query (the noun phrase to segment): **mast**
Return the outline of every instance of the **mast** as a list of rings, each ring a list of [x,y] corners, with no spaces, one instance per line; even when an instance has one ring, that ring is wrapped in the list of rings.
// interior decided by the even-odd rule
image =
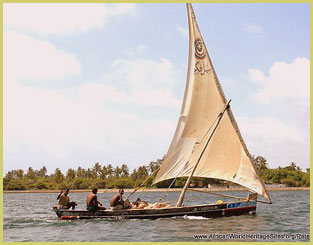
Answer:
[[[189,30],[189,50],[188,69],[185,94],[180,117],[178,123],[175,135],[158,173],[153,182],[153,184],[166,180],[182,177],[189,177],[179,199],[177,206],[182,205],[185,193],[190,183],[193,176],[223,180],[238,184],[265,197],[270,201],[270,197],[263,182],[256,169],[252,161],[246,145],[240,133],[238,126],[230,108],[225,110],[223,120],[218,116],[227,104],[226,98],[224,94],[197,23],[193,9],[190,3],[187,3],[187,7]],[[216,124],[218,120],[219,125]]]
[[[186,191],[189,186],[192,177],[203,155],[210,141],[223,116],[225,112],[229,107],[231,100],[229,100],[227,104],[225,106],[223,110],[218,116],[218,120],[214,128],[205,145],[192,171],[186,182],[186,183],[181,193],[178,201],[176,205],[178,207],[182,206],[183,201],[185,196]]]

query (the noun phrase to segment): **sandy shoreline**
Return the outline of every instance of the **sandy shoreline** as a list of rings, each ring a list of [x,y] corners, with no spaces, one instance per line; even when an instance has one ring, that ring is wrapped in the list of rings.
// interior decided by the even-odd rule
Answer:
[[[4,194],[17,193],[58,193],[61,191],[59,190],[8,190],[4,190],[3,192]],[[247,189],[245,188],[235,187],[233,188],[194,188],[195,190],[208,191],[218,192],[235,191],[247,191]],[[267,190],[270,191],[309,191],[311,187],[268,187]],[[164,188],[160,188],[158,189],[141,189],[137,191],[140,192],[181,192],[182,188],[176,188],[170,189]],[[103,193],[107,192],[110,193],[114,193],[118,192],[118,189],[100,189],[99,188],[98,193]],[[86,193],[91,191],[87,189],[83,189],[85,190],[70,190],[70,192],[75,193]],[[131,192],[135,189],[125,189],[125,192]]]

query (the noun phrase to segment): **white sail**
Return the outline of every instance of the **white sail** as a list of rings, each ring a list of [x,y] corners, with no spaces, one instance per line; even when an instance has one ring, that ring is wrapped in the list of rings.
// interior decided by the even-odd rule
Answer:
[[[224,95],[198,27],[191,4],[187,4],[189,27],[189,55],[188,70],[185,94],[180,117],[174,137],[170,147],[161,167],[154,181],[154,183],[173,178],[189,176],[198,160],[200,161],[193,175],[193,176],[219,179],[233,182],[243,186],[270,199],[263,182],[257,173],[234,118],[230,108],[225,113],[210,140],[201,158],[200,155],[210,136],[217,121],[217,117],[227,103],[226,99]]]

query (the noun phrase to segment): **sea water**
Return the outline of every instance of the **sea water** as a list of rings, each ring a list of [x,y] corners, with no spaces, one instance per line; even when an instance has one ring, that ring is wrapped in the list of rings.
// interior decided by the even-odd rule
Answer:
[[[309,191],[274,191],[270,193],[273,201],[272,205],[258,203],[256,215],[245,215],[212,219],[190,216],[152,220],[114,220],[106,219],[84,220],[60,220],[52,210],[52,206],[56,206],[58,193],[29,193],[3,194],[3,242],[128,242],[166,242],[201,241],[205,242],[214,241],[224,242],[229,241],[239,241],[246,242],[259,241],[306,242],[310,241],[309,235],[310,227],[310,212]],[[161,200],[174,205],[179,196],[179,192],[141,192],[131,196],[131,202],[138,197],[152,203]],[[226,199],[202,193],[188,192],[185,198],[184,204],[189,205],[210,203]],[[87,193],[73,193],[69,193],[70,200],[78,203],[77,209],[85,209],[85,200]],[[110,200],[115,193],[98,193],[98,199],[108,208]],[[235,196],[246,196],[245,192],[226,192]]]

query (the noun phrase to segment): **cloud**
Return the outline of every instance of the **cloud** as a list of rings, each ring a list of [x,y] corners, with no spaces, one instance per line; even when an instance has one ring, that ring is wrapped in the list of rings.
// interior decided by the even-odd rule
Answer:
[[[96,28],[101,28],[105,26],[111,18],[115,18],[126,15],[134,16],[138,13],[135,4],[129,3],[118,4],[86,3],[6,3],[4,5],[4,26],[20,30],[32,31],[41,35],[49,35],[53,34],[66,35],[70,35],[79,32],[81,32]]]
[[[162,107],[164,108],[178,110],[182,102],[174,96],[173,89],[178,82],[179,74],[170,60],[164,58],[159,60],[155,60],[147,58],[137,58],[140,56],[141,50],[146,48],[146,45],[141,45],[136,48],[137,52],[135,58],[132,54],[130,58],[122,58],[114,60],[108,73],[107,71],[100,80],[92,82],[86,82],[80,86],[80,90],[82,99],[96,104],[113,103],[121,105],[126,104],[133,106],[150,107]]]
[[[269,76],[265,76],[263,72],[257,69],[249,69],[248,74],[248,80],[258,86],[257,92],[252,94],[252,97],[258,102],[264,104],[268,104],[275,100],[284,99],[295,99],[304,104],[309,106],[310,88],[310,63],[309,59],[305,58],[296,58],[292,63],[288,64],[284,62],[274,62],[269,71]]]
[[[187,28],[184,28],[180,26],[177,26],[176,30],[177,28],[177,30],[183,37],[188,38],[189,34],[189,32]]]
[[[268,161],[271,167],[285,166],[296,160],[297,165],[299,165],[303,168],[309,167],[310,157],[309,151],[310,147],[310,143],[307,132],[272,117],[258,117],[254,118],[250,117],[237,117],[238,122],[244,139],[251,154],[264,156]]]
[[[172,88],[178,80],[173,64],[167,59],[156,60],[139,58],[125,59],[117,59],[112,66],[111,71],[98,81],[87,81],[75,87],[53,89],[46,86],[28,86],[20,81],[27,79],[38,79],[43,82],[62,79],[65,83],[68,78],[80,75],[81,71],[81,66],[75,55],[59,50],[49,42],[37,40],[26,35],[5,29],[4,43],[4,172],[14,168],[21,168],[25,169],[29,166],[39,169],[43,165],[47,165],[50,172],[57,167],[65,170],[71,167],[75,168],[79,165],[87,167],[99,160],[102,164],[116,164],[127,163],[131,168],[163,156],[167,149],[174,131],[176,122],[172,122],[166,113],[158,113],[162,115],[155,119],[156,107],[160,107],[160,112],[171,109],[171,116],[176,109],[177,113],[181,102],[172,94]],[[141,112],[138,106],[152,109]]]
[[[104,86],[106,87],[98,91],[112,91],[105,96],[101,95],[101,97],[117,102],[126,103],[134,103],[140,106],[158,106],[178,109],[181,103],[174,95],[172,91],[174,86],[178,81],[178,74],[173,65],[168,59],[155,60],[146,58],[133,58],[129,59],[118,59],[113,62],[111,71],[105,74],[102,79],[104,84],[111,84],[110,87]],[[110,98],[110,94],[114,94],[116,93],[119,95]]]
[[[166,90],[135,90],[133,91],[132,92],[132,101],[133,101],[137,104],[143,106],[152,106],[173,108],[178,109],[181,103],[177,98],[176,99],[170,91]]]
[[[128,104],[132,103],[138,106],[149,107],[160,107],[173,108],[178,109],[181,103],[177,98],[175,98],[171,92],[167,90],[141,90],[137,89],[127,92],[121,91],[114,87],[92,82],[82,84],[79,88],[80,99],[88,103],[96,105],[100,105],[108,102],[118,104]]]
[[[4,29],[4,65],[5,83],[12,82],[5,80],[22,79],[44,79],[48,80],[61,79],[71,76],[80,74],[81,70],[80,62],[76,59],[75,55],[69,54],[58,49],[50,43],[45,41],[39,41],[28,36],[11,30]]]
[[[126,53],[127,56],[135,58],[134,57],[142,56],[141,55],[145,54],[145,53],[148,49],[149,48],[145,45],[143,44],[139,44],[141,45],[138,45],[133,49],[128,50]]]
[[[128,84],[133,88],[171,88],[177,80],[175,76],[174,68],[172,62],[169,60],[164,58],[158,61],[151,59],[136,58],[132,59],[116,59],[112,66],[115,80],[122,80]]]
[[[258,118],[239,117],[240,125],[245,130],[244,132],[249,135],[254,135],[258,140],[255,141],[270,141],[279,139],[284,141],[285,140],[289,140],[301,142],[303,138],[301,134],[296,128],[289,126],[281,121],[271,117],[256,117]]]
[[[262,26],[258,24],[250,23],[244,23],[243,25],[242,23],[242,28],[246,33],[253,34],[259,34],[264,33],[264,30]]]
[[[40,40],[25,34],[25,31],[42,35],[68,35],[104,26],[112,18],[136,13],[135,4],[63,4],[5,4],[4,52],[4,172],[16,168],[26,169],[29,165],[37,169],[45,165],[52,171],[57,167],[63,170],[80,165],[87,168],[98,160],[103,164],[116,164],[126,163],[131,167],[147,163],[152,160],[163,156],[166,151],[175,130],[176,122],[172,122],[166,112],[171,111],[171,116],[179,108],[180,102],[173,94],[173,88],[178,80],[177,72],[171,61],[165,58],[157,60],[137,57],[146,51],[147,47],[142,44],[136,47],[134,56],[115,60],[112,64],[111,70],[100,79],[92,81],[86,81],[76,86],[53,88],[49,86],[55,82],[65,82],[76,77],[81,80],[82,67],[75,55],[56,48],[51,42]],[[25,80],[36,81],[46,85],[38,87],[23,82]],[[156,120],[155,111],[159,115]]]
[[[274,62],[267,75],[262,71],[258,69],[249,69],[247,79],[256,86],[256,91],[250,94],[250,98],[257,102],[256,106],[261,106],[259,110],[265,112],[266,117],[248,118],[240,118],[240,124],[249,142],[248,145],[252,146],[252,153],[266,155],[275,166],[289,164],[289,162],[282,162],[283,159],[289,159],[286,161],[296,161],[301,167],[308,167],[310,160],[310,151],[309,149],[310,141],[310,62],[308,58],[296,58],[291,63],[281,62]]]
[[[139,53],[142,53],[146,51],[147,50],[147,46],[142,44],[143,45],[139,45],[136,47],[136,51]]]
[[[154,159],[161,157],[165,153],[170,141],[171,134],[175,129],[175,124],[165,118],[156,120],[150,120],[135,113],[120,112],[112,107],[101,106],[81,100],[69,99],[67,91],[55,92],[34,88],[20,87],[14,90],[15,95],[19,97],[19,102],[12,103],[14,97],[5,100],[6,108],[4,115],[4,163],[6,171],[12,167],[7,163],[14,162],[25,169],[30,165],[38,169],[44,164],[48,165],[51,172],[56,166],[64,170],[70,167],[76,168],[79,164],[88,167],[98,161],[103,164],[111,163],[115,165],[125,162],[131,167],[141,164],[145,164]],[[12,91],[4,90],[12,95]],[[148,113],[147,117],[152,116]]]
[[[175,123],[171,122],[165,115],[155,120],[153,111],[143,114],[133,111],[129,103],[123,103],[120,109],[116,104],[121,102],[121,98],[125,99],[125,102],[133,98],[128,95],[115,91],[114,88],[107,88],[88,83],[76,88],[54,90],[23,86],[19,84],[15,86],[5,86],[4,113],[4,171],[14,168],[8,164],[12,162],[25,169],[30,165],[38,169],[44,164],[48,165],[51,172],[56,166],[64,170],[70,167],[76,168],[79,163],[87,167],[99,160],[103,164],[111,163],[115,165],[124,162],[133,167],[139,164],[145,164],[154,159],[161,157],[165,153],[171,138],[175,128]],[[110,105],[108,98],[116,103]],[[101,97],[102,92],[105,96]]]
[[[169,90],[145,90],[137,89],[131,90],[127,92],[121,91],[114,87],[106,85],[92,82],[82,84],[79,88],[80,99],[85,102],[90,104],[99,105],[107,103],[120,104],[128,104],[128,105],[132,103],[137,106],[148,107],[162,107],[178,109],[181,103],[177,98],[176,99],[173,95]]]
[[[131,99],[128,93],[122,91],[118,91],[115,87],[97,83],[93,82],[87,82],[79,86],[79,91],[80,99],[85,102],[90,104],[99,105],[103,103],[106,103],[111,102],[116,103],[123,104],[131,102]]]

